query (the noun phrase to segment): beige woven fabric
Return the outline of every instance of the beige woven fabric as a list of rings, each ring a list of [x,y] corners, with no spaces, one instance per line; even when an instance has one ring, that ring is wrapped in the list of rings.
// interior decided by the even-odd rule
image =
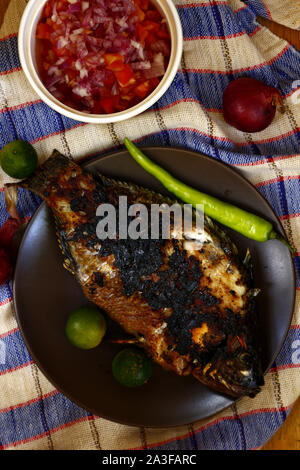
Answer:
[[[192,129],[219,139],[225,138],[234,141],[237,149],[246,142],[262,143],[279,135],[287,134],[300,125],[300,108],[294,91],[287,98],[287,112],[283,115],[277,114],[275,124],[254,136],[237,131],[225,124],[221,113],[216,110],[207,110],[198,102],[190,100],[178,102],[158,111],[148,111],[125,122],[107,125],[80,124],[73,129],[33,141],[41,161],[49,156],[54,147],[63,153],[71,154],[75,159],[82,158],[122,145],[125,135],[135,140],[147,134],[180,127]],[[266,383],[261,393],[254,399],[244,398],[232,406],[211,418],[186,426],[167,429],[147,429],[124,426],[105,420],[100,417],[86,418],[53,429],[44,435],[7,446],[8,449],[122,449],[150,447],[159,443],[172,441],[205,429],[222,420],[254,414],[261,410],[289,410],[299,395],[300,387],[299,363],[295,354],[294,366],[270,371],[266,377]],[[205,39],[186,40],[184,46],[184,62],[181,66],[187,69],[220,70],[225,72],[229,68],[237,70],[270,62],[287,48],[287,43],[262,26],[255,35],[234,37],[221,41]],[[27,403],[56,394],[56,390],[32,362],[0,376],[0,410],[21,406]],[[239,171],[255,185],[280,177],[299,177],[300,155],[278,157],[271,163],[266,161],[252,166],[238,166]],[[39,98],[28,84],[22,71],[18,69],[10,73],[0,75],[0,109],[17,107],[22,103],[37,102]],[[300,5],[299,1],[265,0],[271,19],[296,29],[300,27]],[[20,19],[26,4],[26,0],[0,0],[2,11],[7,4],[3,23],[0,29],[0,39],[17,33]],[[0,306],[0,338],[17,328],[11,302]],[[300,218],[296,216],[282,219],[287,234],[296,251],[300,252]],[[300,325],[299,289],[291,327],[296,328]],[[238,0],[229,0],[228,4],[235,12],[246,5]],[[0,171],[0,187],[10,179]],[[181,6],[189,2],[177,0],[177,5]],[[224,46],[228,52],[224,56]],[[201,3],[211,3],[207,0]]]

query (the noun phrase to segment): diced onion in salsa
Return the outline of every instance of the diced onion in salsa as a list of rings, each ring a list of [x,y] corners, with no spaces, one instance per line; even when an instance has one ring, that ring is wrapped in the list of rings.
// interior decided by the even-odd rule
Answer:
[[[148,0],[47,0],[36,30],[36,54],[39,73],[42,81],[51,94],[63,103],[72,108],[86,113],[99,114],[120,112],[134,106],[144,99],[157,87],[167,68],[171,49],[170,36],[166,22],[156,7]]]

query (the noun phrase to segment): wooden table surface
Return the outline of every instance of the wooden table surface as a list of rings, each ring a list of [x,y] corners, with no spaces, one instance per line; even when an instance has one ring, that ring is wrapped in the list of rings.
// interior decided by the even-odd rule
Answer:
[[[277,432],[268,442],[263,448],[263,450],[300,450],[300,398],[299,398],[288,417],[281,428]],[[300,31],[293,30],[258,16],[258,21],[263,25],[267,27],[275,34],[291,43],[300,51]],[[10,0],[0,0],[0,27],[4,18],[4,14]]]

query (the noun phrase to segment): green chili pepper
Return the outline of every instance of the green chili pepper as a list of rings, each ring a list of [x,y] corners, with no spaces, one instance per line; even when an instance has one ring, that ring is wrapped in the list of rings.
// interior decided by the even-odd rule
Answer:
[[[201,192],[188,186],[175,178],[169,173],[151,160],[127,138],[125,138],[125,145],[127,149],[136,162],[144,168],[148,172],[159,180],[167,190],[186,203],[190,204],[194,207],[202,204],[205,214],[226,226],[234,230],[251,239],[261,242],[273,239],[278,239],[288,247],[293,256],[295,252],[285,239],[273,229],[272,223],[252,213],[248,212],[229,203],[227,203],[207,194]]]

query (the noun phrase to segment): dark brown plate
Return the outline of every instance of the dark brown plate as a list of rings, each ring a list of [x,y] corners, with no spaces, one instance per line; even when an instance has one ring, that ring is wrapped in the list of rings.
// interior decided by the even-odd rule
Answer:
[[[187,424],[214,414],[231,404],[232,400],[208,389],[191,377],[179,377],[154,365],[152,378],[148,383],[138,389],[128,389],[119,385],[114,379],[111,372],[111,361],[120,347],[106,341],[98,348],[88,351],[79,350],[72,346],[65,337],[64,330],[67,317],[72,310],[87,303],[76,280],[62,267],[62,257],[55,236],[54,224],[46,206],[42,204],[33,217],[26,231],[19,251],[14,281],[14,299],[18,322],[26,344],[33,358],[43,372],[56,387],[77,404],[102,417],[127,424],[154,427],[162,427]],[[252,252],[255,269],[255,285],[262,290],[257,300],[261,319],[262,362],[265,372],[269,368],[280,350],[290,324],[294,304],[295,280],[293,264],[288,249],[277,240],[259,244],[229,230],[229,234],[236,243],[243,258],[248,246]],[[252,185],[230,167],[206,156],[178,148],[144,148],[147,154],[186,183],[263,216],[273,222],[277,230],[284,234],[280,222],[267,202]],[[99,171],[108,176],[126,180],[166,193],[160,183],[138,166],[125,150],[95,159],[85,166],[92,171]],[[115,338],[124,337],[124,333],[113,323],[109,321],[108,335]]]

